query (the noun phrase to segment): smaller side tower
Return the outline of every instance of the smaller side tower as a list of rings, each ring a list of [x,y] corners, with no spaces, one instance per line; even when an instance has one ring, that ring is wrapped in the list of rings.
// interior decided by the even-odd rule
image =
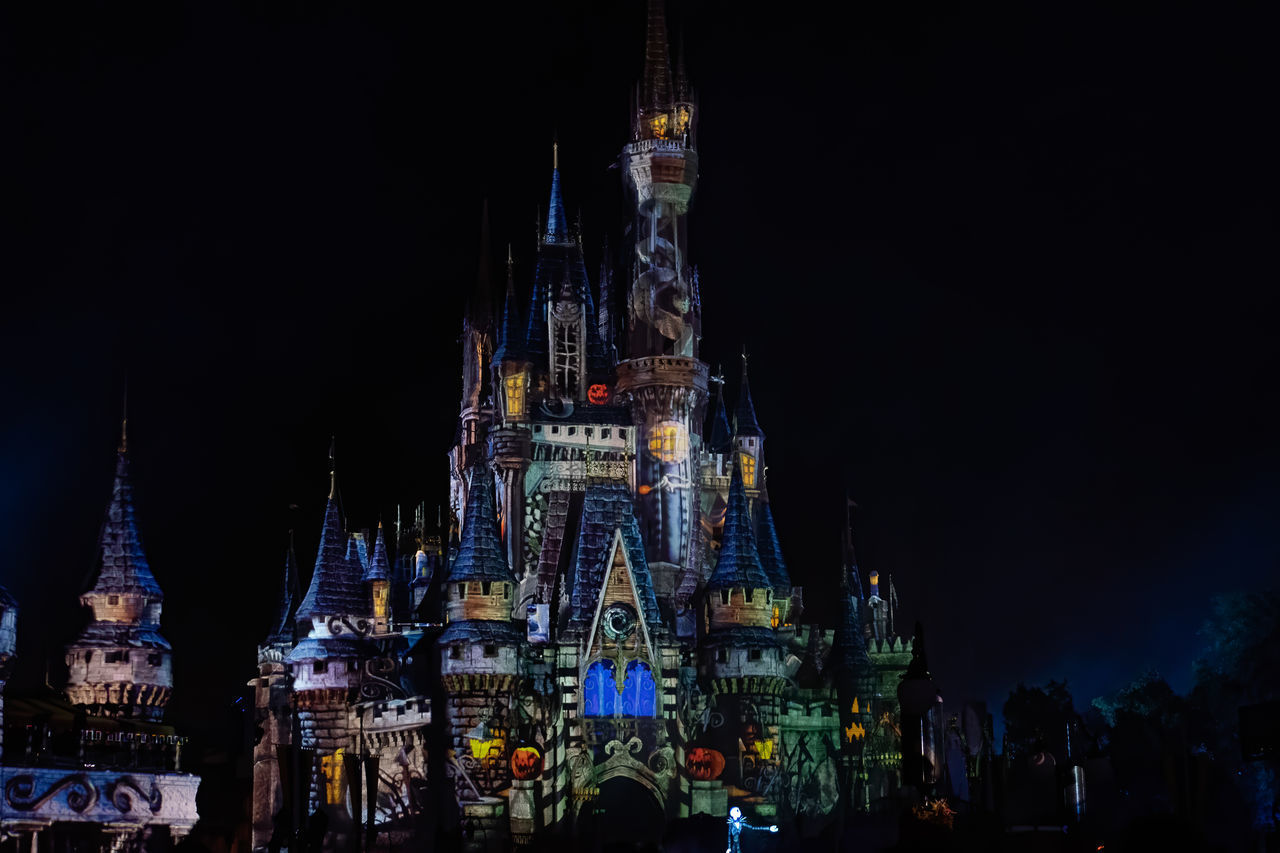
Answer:
[[[765,435],[758,422],[755,411],[749,384],[747,355],[744,349],[740,389],[734,419],[734,436],[733,440],[737,465],[740,470],[744,488],[749,501],[749,506],[753,513],[764,487],[764,447]]]
[[[4,587],[0,585],[0,762],[3,762],[4,691],[16,653],[17,632],[16,627],[18,611],[17,602]]]
[[[390,632],[393,615],[391,605],[391,571],[387,555],[382,523],[379,521],[375,542],[363,579],[368,586],[372,603],[373,623],[373,633],[378,636]]]
[[[159,632],[163,595],[144,554],[135,518],[127,452],[127,434],[122,426],[113,491],[99,542],[97,571],[93,587],[81,596],[81,602],[93,612],[91,622],[65,650],[69,673],[66,694],[71,703],[101,716],[161,720],[172,689],[171,646]]]

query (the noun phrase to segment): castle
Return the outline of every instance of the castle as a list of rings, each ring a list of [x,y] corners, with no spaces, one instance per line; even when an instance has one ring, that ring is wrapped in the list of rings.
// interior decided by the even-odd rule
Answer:
[[[672,73],[661,1],[649,0],[644,70],[621,163],[634,215],[626,288],[616,288],[607,260],[592,286],[579,234],[566,217],[556,152],[529,298],[521,299],[509,252],[504,296],[496,308],[486,240],[478,285],[464,316],[462,401],[449,461],[450,529],[432,531],[423,512],[394,530],[347,531],[333,480],[314,571],[304,595],[295,559],[287,557],[278,618],[257,655],[253,846],[285,845],[299,832],[326,832],[331,844],[358,833],[378,848],[426,832],[459,832],[472,849],[498,849],[560,834],[656,841],[679,818],[723,815],[736,804],[750,817],[792,831],[816,831],[848,811],[867,810],[899,790],[901,754],[896,686],[912,655],[912,643],[895,633],[896,597],[871,572],[867,592],[850,548],[822,594],[840,596],[841,620],[831,629],[801,622],[804,590],[792,584],[766,483],[765,435],[753,404],[745,356],[731,420],[720,381],[699,356],[703,310],[686,221],[698,178],[697,103],[679,59]]]

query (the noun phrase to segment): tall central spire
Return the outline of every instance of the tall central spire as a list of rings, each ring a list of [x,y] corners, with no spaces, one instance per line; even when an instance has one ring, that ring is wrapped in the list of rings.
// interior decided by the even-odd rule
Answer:
[[[560,175],[558,167],[558,142],[553,142],[553,173],[544,243],[569,243],[568,222],[563,202],[560,185]]]
[[[647,11],[647,33],[644,70],[642,83],[641,108],[647,111],[667,110],[672,104],[671,75],[664,7],[664,0],[648,0]]]

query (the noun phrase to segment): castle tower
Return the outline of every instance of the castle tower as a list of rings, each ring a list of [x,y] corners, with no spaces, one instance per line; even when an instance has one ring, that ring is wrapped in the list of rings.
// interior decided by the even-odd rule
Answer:
[[[260,733],[253,750],[252,844],[254,850],[266,849],[274,835],[291,832],[292,827],[277,827],[276,820],[285,808],[289,793],[283,790],[280,772],[278,747],[292,745],[292,708],[290,700],[290,682],[285,661],[297,640],[296,612],[301,596],[297,564],[291,532],[282,577],[278,609],[270,631],[258,651],[258,676],[248,683],[254,690],[255,724]]]
[[[143,551],[135,519],[127,453],[127,437],[122,427],[113,492],[99,541],[96,578],[92,588],[81,596],[81,603],[92,610],[91,622],[65,650],[69,673],[66,694],[71,703],[103,716],[161,720],[172,689],[171,646],[159,632],[163,595]]]
[[[0,585],[0,761],[3,761],[4,699],[4,691],[16,654],[17,631],[16,627],[18,611],[17,602],[4,587]]]
[[[375,542],[363,578],[369,589],[372,604],[373,622],[373,633],[378,636],[390,632],[393,615],[391,604],[391,571],[387,555],[382,523],[379,521]]]
[[[692,108],[690,101],[676,102],[672,91],[665,23],[661,0],[649,0],[645,64],[633,122],[633,140],[622,149],[628,187],[634,208],[632,279],[627,297],[626,358],[617,366],[617,389],[620,399],[630,405],[637,433],[636,492],[649,562],[655,573],[683,576],[699,571],[693,555],[697,520],[698,460],[701,420],[708,389],[708,368],[698,357],[700,318],[693,272],[688,263],[686,218],[698,173]]]
[[[727,756],[738,752],[740,761],[727,765],[725,779],[732,784],[742,788],[771,775],[757,771],[778,761],[781,693],[787,686],[781,643],[772,628],[774,612],[774,584],[761,563],[740,470],[735,466],[732,474],[722,542],[717,565],[706,586],[710,625],[704,643],[704,666],[718,700],[718,707],[728,720],[719,748]],[[754,795],[765,792],[748,788]]]
[[[488,431],[493,421],[493,407],[487,396],[492,389],[489,370],[493,360],[495,331],[493,315],[488,208],[486,200],[482,214],[480,255],[476,284],[466,304],[461,340],[463,352],[463,375],[460,411],[454,445],[450,452],[451,474],[451,508],[463,519],[467,500],[464,474],[473,456],[488,442]]]
[[[493,430],[493,460],[502,484],[500,499],[500,532],[507,561],[518,579],[523,579],[526,573],[522,536],[525,509],[524,480],[530,457],[529,406],[530,384],[530,364],[526,356],[525,331],[521,325],[514,281],[514,263],[508,246],[506,293],[498,342],[493,358],[493,372],[500,425]]]
[[[755,529],[756,543],[761,563],[773,586],[773,607],[771,619],[772,625],[776,628],[789,623],[792,586],[774,521],[771,505],[766,499],[759,507]]]
[[[849,805],[858,810],[865,810],[869,802],[869,790],[865,757],[869,731],[873,729],[876,685],[862,624],[861,583],[856,581],[856,563],[854,568],[842,570],[840,588],[841,618],[836,627],[830,661],[827,668],[836,696],[841,725],[842,775],[841,784]]]
[[[751,394],[748,375],[748,360],[744,350],[739,396],[734,416],[734,449],[737,457],[736,462],[742,473],[743,484],[753,512],[764,488],[764,443],[765,435],[758,422]]]
[[[446,627],[438,639],[442,678],[448,698],[443,711],[452,748],[476,793],[490,799],[475,817],[490,832],[503,832],[506,825],[500,800],[493,795],[510,785],[509,745],[510,705],[518,669],[517,645],[524,639],[510,617],[516,583],[505,559],[496,523],[493,474],[482,460],[478,460],[468,472],[470,504],[457,552],[445,582]]]
[[[350,718],[347,705],[358,692],[362,659],[372,655],[364,639],[371,632],[370,603],[362,582],[363,570],[354,541],[344,536],[336,498],[336,473],[331,469],[331,486],[316,561],[310,585],[296,612],[298,631],[303,636],[286,659],[293,678],[294,702],[299,718],[300,748],[314,751],[315,767],[304,769],[311,777],[308,812],[324,807],[330,819],[329,828],[340,831],[349,824],[351,816],[346,809],[346,780],[339,750],[350,746]]]

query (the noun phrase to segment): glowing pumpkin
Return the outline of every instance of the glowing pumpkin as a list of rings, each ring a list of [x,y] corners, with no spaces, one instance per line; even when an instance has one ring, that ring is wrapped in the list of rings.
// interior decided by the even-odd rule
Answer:
[[[534,747],[527,746],[514,749],[511,758],[511,765],[513,776],[519,780],[530,780],[536,778],[543,770],[543,759],[539,750]]]
[[[588,401],[594,405],[603,405],[607,403],[609,398],[609,390],[607,385],[603,384],[593,384],[588,389]]]
[[[686,752],[686,766],[692,779],[703,781],[709,781],[718,778],[725,768],[725,758],[719,751],[705,747],[693,747]]]

